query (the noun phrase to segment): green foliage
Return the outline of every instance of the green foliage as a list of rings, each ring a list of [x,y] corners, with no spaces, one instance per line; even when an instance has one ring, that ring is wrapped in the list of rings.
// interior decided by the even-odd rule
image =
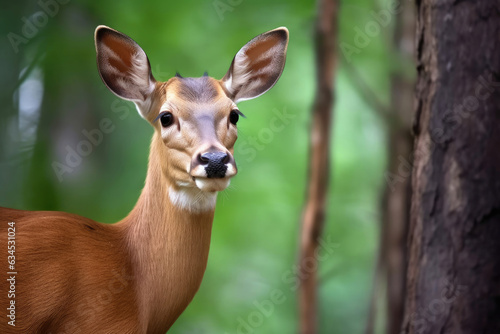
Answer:
[[[83,215],[109,224],[123,218],[133,206],[143,185],[152,128],[137,115],[132,104],[120,101],[104,87],[96,70],[93,31],[98,24],[108,25],[130,35],[148,54],[156,79],[166,80],[178,71],[184,76],[201,76],[204,71],[219,79],[225,74],[234,55],[245,42],[262,32],[286,25],[291,32],[286,69],[276,87],[258,99],[241,103],[240,108],[248,117],[239,123],[239,139],[235,148],[239,172],[229,189],[219,195],[208,267],[200,291],[172,329],[171,333],[236,333],[241,320],[258,321],[259,308],[276,290],[283,293],[282,298],[252,331],[245,329],[242,333],[297,333],[297,298],[291,276],[297,257],[299,228],[305,193],[309,138],[309,118],[315,86],[312,36],[316,8],[313,2],[281,0],[159,1],[119,1],[74,0],[59,6],[57,14],[50,16],[47,23],[15,53],[7,37],[1,42],[0,61],[3,109],[1,115],[1,180],[0,205],[33,210],[61,210]],[[362,333],[366,322],[378,234],[379,204],[385,164],[385,128],[381,121],[354,89],[342,65],[346,59],[339,49],[332,147],[332,176],[324,236],[337,244],[335,251],[320,262],[320,333]],[[389,45],[392,31],[390,26],[382,29],[351,61],[383,101],[388,101]],[[96,129],[105,117],[111,120],[113,128],[82,162],[60,181],[53,169],[52,162],[64,162],[67,146],[74,147],[83,137],[82,131]],[[29,78],[35,68],[43,72],[43,101],[40,112],[22,118],[18,112],[19,76],[26,67]],[[355,26],[363,27],[371,18],[372,3],[366,0],[342,3],[339,21],[339,42],[353,43]],[[23,17],[28,18],[41,9],[39,3],[32,1],[17,1],[0,14],[2,34],[14,33],[22,35]],[[17,125],[21,119],[35,123],[35,134],[25,137]],[[268,131],[274,118],[290,114],[279,131]]]

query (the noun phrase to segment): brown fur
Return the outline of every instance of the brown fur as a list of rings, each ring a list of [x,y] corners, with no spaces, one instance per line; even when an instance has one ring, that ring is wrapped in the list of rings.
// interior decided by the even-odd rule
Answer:
[[[137,333],[137,306],[135,290],[135,281],[129,279],[133,274],[130,258],[123,232],[123,225],[103,225],[86,218],[60,212],[37,212],[23,211],[0,208],[0,237],[2,265],[0,267],[3,275],[10,271],[7,267],[7,222],[15,222],[16,240],[16,317],[15,328],[8,325],[4,314],[0,326],[0,333],[89,333],[101,331],[117,332],[124,328],[130,328],[130,333]],[[8,285],[5,278],[0,281],[0,303],[4,312],[9,302],[7,298]],[[112,298],[108,298],[108,294],[112,294]],[[115,312],[117,308],[122,312]]]

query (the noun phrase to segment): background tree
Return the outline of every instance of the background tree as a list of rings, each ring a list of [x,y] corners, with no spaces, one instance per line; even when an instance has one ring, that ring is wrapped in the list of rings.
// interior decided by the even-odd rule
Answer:
[[[498,42],[500,27],[500,13],[498,2],[463,2],[424,0],[418,2],[417,45],[417,60],[418,78],[416,95],[417,99],[414,129],[416,136],[409,252],[408,284],[404,328],[404,333],[500,333],[498,278],[500,274],[500,247],[498,241],[500,237],[500,157],[498,146],[500,139],[500,46]]]
[[[392,55],[394,63],[391,73],[391,88],[390,107],[382,108],[380,103],[375,103],[374,108],[385,121],[387,128],[388,161],[387,170],[384,176],[385,186],[381,200],[382,207],[379,255],[375,271],[372,299],[366,333],[374,333],[379,298],[386,301],[387,309],[382,312],[385,316],[386,328],[385,332],[389,334],[399,334],[403,320],[406,283],[407,253],[407,241],[410,217],[411,189],[411,153],[413,149],[413,138],[411,130],[414,96],[414,43],[416,14],[414,3],[404,1],[399,4],[399,14],[394,16]]]
[[[299,271],[298,276],[300,280],[299,295],[300,323],[300,333],[305,334],[317,334],[317,292],[318,282],[317,277],[319,240],[323,231],[330,175],[330,150],[331,128],[334,98],[334,80],[336,64],[336,57],[338,6],[337,0],[317,0],[317,15],[314,34],[316,65],[316,93],[312,109],[312,120],[310,132],[309,172],[307,188],[307,197],[303,217],[300,244]]]
[[[409,225],[409,215],[411,199],[411,154],[413,147],[413,137],[411,131],[411,125],[414,96],[414,47],[415,25],[415,4],[408,1],[401,1],[401,13],[395,17],[393,48],[396,61],[396,65],[391,74],[391,110],[393,115],[388,122],[388,170],[384,176],[386,186],[382,199],[382,220],[380,252],[381,262],[381,267],[385,280],[382,291],[386,290],[387,313],[386,317],[387,325],[386,334],[399,334],[403,319],[406,282],[407,252],[407,241]]]
[[[414,54],[414,44],[416,13],[414,4],[410,2],[395,2],[391,11],[384,2],[379,4],[377,10],[372,12],[388,30],[384,35],[387,47],[386,57],[392,60],[388,70],[390,97],[387,102],[377,90],[379,83],[370,83],[366,70],[357,64],[351,64],[349,59],[341,64],[347,69],[352,84],[379,118],[387,132],[387,166],[383,178],[383,189],[380,198],[380,237],[378,253],[375,259],[372,293],[365,333],[369,334],[374,332],[399,333],[403,319],[407,257],[407,234],[408,230],[411,192],[411,154],[413,147],[413,138],[411,129],[413,110],[415,73]]]

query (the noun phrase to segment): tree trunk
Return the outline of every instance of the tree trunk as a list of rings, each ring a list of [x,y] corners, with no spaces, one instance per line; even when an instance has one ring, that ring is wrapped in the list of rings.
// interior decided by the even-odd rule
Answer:
[[[389,183],[387,179],[385,194],[383,202],[383,217],[382,242],[381,246],[386,278],[387,304],[387,334],[399,334],[403,320],[406,283],[407,255],[407,241],[410,216],[411,192],[411,175],[410,158],[413,146],[413,137],[411,133],[411,122],[413,106],[414,86],[414,79],[413,72],[404,70],[414,68],[415,4],[406,1],[401,4],[402,11],[396,18],[394,40],[396,58],[400,65],[392,76],[391,89],[391,107],[395,120],[389,124],[389,133],[388,138],[389,146],[388,170],[398,175],[397,182]]]
[[[329,176],[330,139],[333,101],[333,87],[335,63],[336,28],[338,7],[336,0],[318,0],[318,12],[315,33],[317,90],[312,111],[312,117],[310,147],[308,191],[303,218],[300,245],[299,271],[298,276],[300,281],[299,292],[300,330],[301,334],[313,334],[317,332],[317,259],[315,255],[323,228]]]
[[[375,330],[377,300],[382,296],[381,291],[385,292],[386,308],[386,334],[399,334],[403,320],[406,283],[407,255],[407,241],[410,216],[411,190],[411,154],[413,146],[413,137],[411,133],[411,122],[413,111],[414,77],[413,73],[414,65],[415,5],[410,2],[402,2],[400,5],[401,11],[395,18],[394,34],[392,56],[396,61],[396,66],[391,76],[391,103],[390,108],[377,108],[377,104],[372,104],[384,118],[388,129],[387,143],[388,151],[388,162],[387,171],[384,176],[385,180],[385,186],[381,203],[382,211],[380,238],[380,247],[374,276],[372,297],[365,334],[372,334]],[[389,110],[389,114],[383,114],[385,109]]]
[[[418,76],[416,96],[416,114],[414,128],[416,136],[412,186],[413,190],[409,240],[409,261],[406,305],[403,333],[472,333],[500,333],[500,291],[498,287],[500,275],[500,108],[500,6],[498,1],[474,1],[466,2],[423,0],[418,2],[417,45]]]

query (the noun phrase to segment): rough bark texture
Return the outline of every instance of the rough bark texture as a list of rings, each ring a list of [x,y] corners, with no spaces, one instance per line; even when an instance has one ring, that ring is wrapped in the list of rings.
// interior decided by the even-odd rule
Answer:
[[[335,65],[336,25],[338,8],[336,0],[319,0],[315,35],[317,90],[312,111],[309,176],[307,197],[302,224],[299,265],[300,271],[299,275],[300,285],[299,289],[300,329],[301,334],[312,334],[317,332],[317,260],[315,253],[318,247],[318,242],[323,228],[329,176],[330,139],[333,101],[333,84]]]
[[[413,190],[409,244],[410,251],[405,317],[403,333],[500,333],[500,158],[500,5],[498,1],[450,1],[423,0],[418,3],[417,44],[418,72],[416,114],[414,129],[416,136],[412,186]]]

